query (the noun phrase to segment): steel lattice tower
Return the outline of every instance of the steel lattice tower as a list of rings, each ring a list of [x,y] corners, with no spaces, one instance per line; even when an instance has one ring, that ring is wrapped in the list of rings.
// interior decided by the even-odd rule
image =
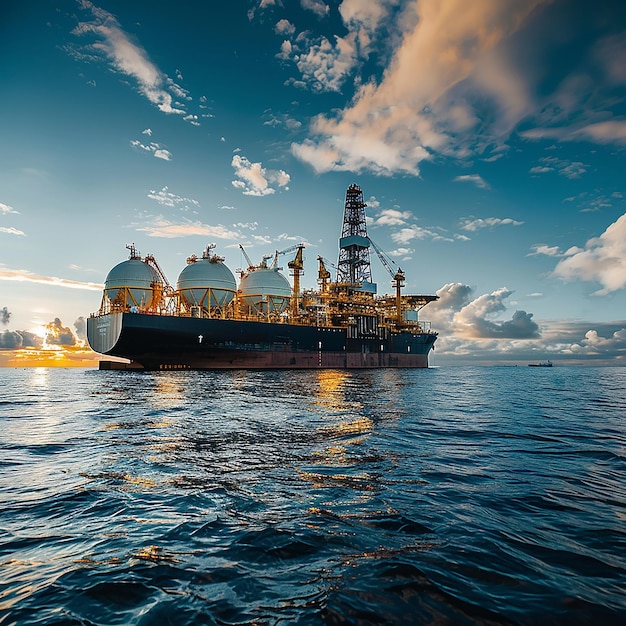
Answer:
[[[366,204],[363,199],[363,192],[357,184],[351,184],[347,189],[345,203],[338,264],[337,283],[343,283],[360,284],[364,290],[371,291],[371,270],[369,249],[370,243],[367,233],[365,211]]]

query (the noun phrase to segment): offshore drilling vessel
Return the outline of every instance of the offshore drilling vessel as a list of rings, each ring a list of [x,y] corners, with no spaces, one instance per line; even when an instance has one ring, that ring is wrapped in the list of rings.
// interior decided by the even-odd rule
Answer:
[[[241,271],[238,287],[234,275],[209,244],[200,259],[192,254],[173,289],[153,256],[141,257],[133,245],[129,246],[130,258],[114,267],[107,276],[100,309],[88,318],[87,331],[89,344],[95,352],[131,360],[130,367],[149,369],[232,369],[239,368],[280,369],[428,367],[428,355],[438,337],[428,323],[418,319],[418,310],[438,298],[433,295],[403,295],[405,275],[368,237],[362,190],[354,183],[347,188],[336,280],[332,282],[326,259],[318,257],[318,290],[301,291],[300,278],[303,272],[304,243],[265,257],[255,266],[240,245],[249,267]],[[371,276],[370,247],[374,250],[391,276],[396,295],[378,296]],[[294,258],[287,264],[293,278],[293,288],[278,267],[279,255],[295,252]],[[101,360],[100,369],[125,367]]]

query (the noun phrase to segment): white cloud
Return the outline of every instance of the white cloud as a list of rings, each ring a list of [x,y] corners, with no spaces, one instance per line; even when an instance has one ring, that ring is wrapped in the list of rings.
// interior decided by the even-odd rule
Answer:
[[[623,214],[598,237],[588,240],[584,249],[575,247],[568,250],[553,271],[553,275],[568,281],[576,280],[597,281],[604,287],[595,294],[604,295],[623,288],[626,284],[626,214]]]
[[[437,231],[427,228],[423,228],[414,224],[407,227],[403,228],[396,232],[391,234],[391,239],[397,244],[404,246],[411,241],[415,239],[419,240],[430,239],[440,241],[446,241],[450,242],[454,239],[442,235]]]
[[[469,182],[474,184],[478,187],[484,189],[490,189],[489,184],[479,175],[461,175],[454,178],[454,182]]]
[[[183,120],[186,121],[195,126],[200,126],[200,122],[198,120],[198,116],[194,114],[188,114],[183,117]]]
[[[172,156],[170,152],[168,150],[162,149],[158,149],[153,152],[155,153],[154,154],[155,158],[158,158],[162,160],[170,161]]]
[[[158,143],[152,142],[146,145],[137,140],[130,140],[130,145],[137,149],[145,152],[152,153],[154,157],[164,160],[170,161],[172,157],[171,152],[161,147]]]
[[[284,170],[269,170],[263,167],[260,162],[252,163],[246,157],[235,154],[232,159],[231,164],[238,179],[231,182],[235,188],[242,190],[244,195],[259,196],[263,196],[273,194],[276,190],[271,184],[288,191],[289,187],[290,177]]]
[[[491,217],[482,219],[480,218],[475,219],[465,218],[461,221],[460,228],[466,231],[474,232],[484,228],[492,228],[498,226],[508,225],[517,226],[523,225],[524,221],[517,221],[510,218],[500,218]]]
[[[587,166],[581,162],[570,161],[564,160],[554,156],[549,156],[538,159],[543,165],[531,168],[530,173],[536,174],[556,171],[561,175],[570,179],[575,179],[585,174],[587,170]]]
[[[147,197],[156,201],[163,206],[172,207],[191,204],[199,208],[199,203],[197,200],[180,196],[169,191],[169,187],[165,186],[160,191],[152,190],[147,194]]]
[[[240,236],[238,232],[229,229],[221,225],[213,226],[202,223],[198,221],[191,221],[187,220],[182,222],[176,223],[170,221],[161,216],[150,219],[150,225],[136,228],[137,231],[147,233],[148,236],[162,238],[175,238],[198,235],[215,238],[233,240],[237,240]]]
[[[388,252],[389,256],[394,257],[401,257],[405,260],[410,260],[411,256],[415,251],[413,248],[399,247],[398,249],[392,250]]]
[[[563,256],[563,254],[558,246],[549,246],[545,244],[535,244],[530,248],[534,251],[526,255],[529,256],[542,255],[554,257],[558,257]]]
[[[305,9],[310,11],[316,14],[320,18],[325,16],[329,13],[329,8],[323,0],[301,0],[301,6]]]
[[[27,270],[22,270],[6,269],[0,268],[0,280],[20,282],[27,282],[68,288],[98,291],[103,289],[103,285],[95,283],[76,281],[55,277],[36,274]]]
[[[585,338],[578,343],[571,344],[568,349],[564,350],[565,353],[570,353],[574,355],[585,355],[589,356],[598,355],[618,355],[622,358],[626,357],[626,328],[622,328],[608,337],[603,337],[595,330],[590,330],[585,333]]]
[[[2,203],[0,203],[0,213],[3,214],[10,214],[8,213],[14,214],[18,214],[18,211],[17,211],[12,207],[6,204]]]
[[[275,30],[276,34],[285,36],[289,36],[293,35],[295,31],[295,27],[289,20],[285,19],[281,19],[276,23]]]
[[[357,59],[354,34],[349,34],[345,37],[336,36],[334,46],[325,36],[314,42],[307,41],[300,37],[298,42],[300,46],[284,45],[281,49],[281,58],[285,58],[290,52],[302,77],[302,81],[310,87],[314,92],[335,91],[340,91],[342,84],[355,66]],[[306,47],[306,51],[301,51],[302,47]]]
[[[382,225],[391,226],[403,225],[407,223],[407,221],[413,217],[412,213],[409,211],[401,211],[394,209],[383,209],[372,222],[376,226]]]
[[[72,33],[78,36],[93,35],[95,40],[89,47],[90,53],[107,59],[115,70],[135,80],[140,93],[164,113],[185,114],[184,108],[174,105],[172,94],[177,97],[186,97],[186,92],[158,69],[150,59],[146,50],[123,30],[114,15],[96,6],[88,0],[80,0],[80,7],[91,12],[92,21],[80,22]]]
[[[16,229],[12,227],[0,227],[0,233],[4,233],[9,234],[20,236],[25,236],[25,234],[23,231]]]

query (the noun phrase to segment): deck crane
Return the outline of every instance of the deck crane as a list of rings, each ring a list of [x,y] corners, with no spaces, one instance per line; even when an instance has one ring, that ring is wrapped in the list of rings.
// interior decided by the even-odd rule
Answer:
[[[248,265],[247,271],[252,271],[255,267],[250,258],[246,252],[242,244],[239,244],[239,247]]]
[[[322,293],[326,292],[328,288],[328,283],[331,278],[331,274],[326,267],[326,263],[332,264],[321,256],[318,256],[317,259],[319,264],[318,269],[318,282],[320,286]]]
[[[292,310],[292,314],[295,319],[299,313],[300,278],[304,268],[303,251],[306,245],[303,242],[282,252],[284,254],[297,249],[296,257],[287,263],[289,269],[293,270],[293,289]]]
[[[270,265],[271,270],[277,267],[278,261],[278,257],[287,254],[296,250],[301,247],[304,247],[304,243],[299,244],[291,246],[283,250],[276,250],[273,261]],[[271,258],[271,255],[264,257],[265,260]]]
[[[392,278],[392,285],[396,290],[396,321],[397,325],[401,325],[403,322],[402,309],[402,301],[401,290],[405,283],[405,276],[403,271],[399,266],[396,271],[392,266],[396,264],[391,259],[387,258],[385,254],[374,242],[369,236],[368,238],[370,243],[374,249],[381,262]]]

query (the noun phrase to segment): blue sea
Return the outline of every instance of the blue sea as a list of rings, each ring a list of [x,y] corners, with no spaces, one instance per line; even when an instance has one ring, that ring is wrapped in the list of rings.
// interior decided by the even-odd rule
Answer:
[[[508,367],[445,367],[420,370],[324,371],[127,372],[55,369],[4,369],[0,373],[0,624],[153,625],[396,624],[622,624],[626,622],[626,368],[556,367],[550,368]]]

